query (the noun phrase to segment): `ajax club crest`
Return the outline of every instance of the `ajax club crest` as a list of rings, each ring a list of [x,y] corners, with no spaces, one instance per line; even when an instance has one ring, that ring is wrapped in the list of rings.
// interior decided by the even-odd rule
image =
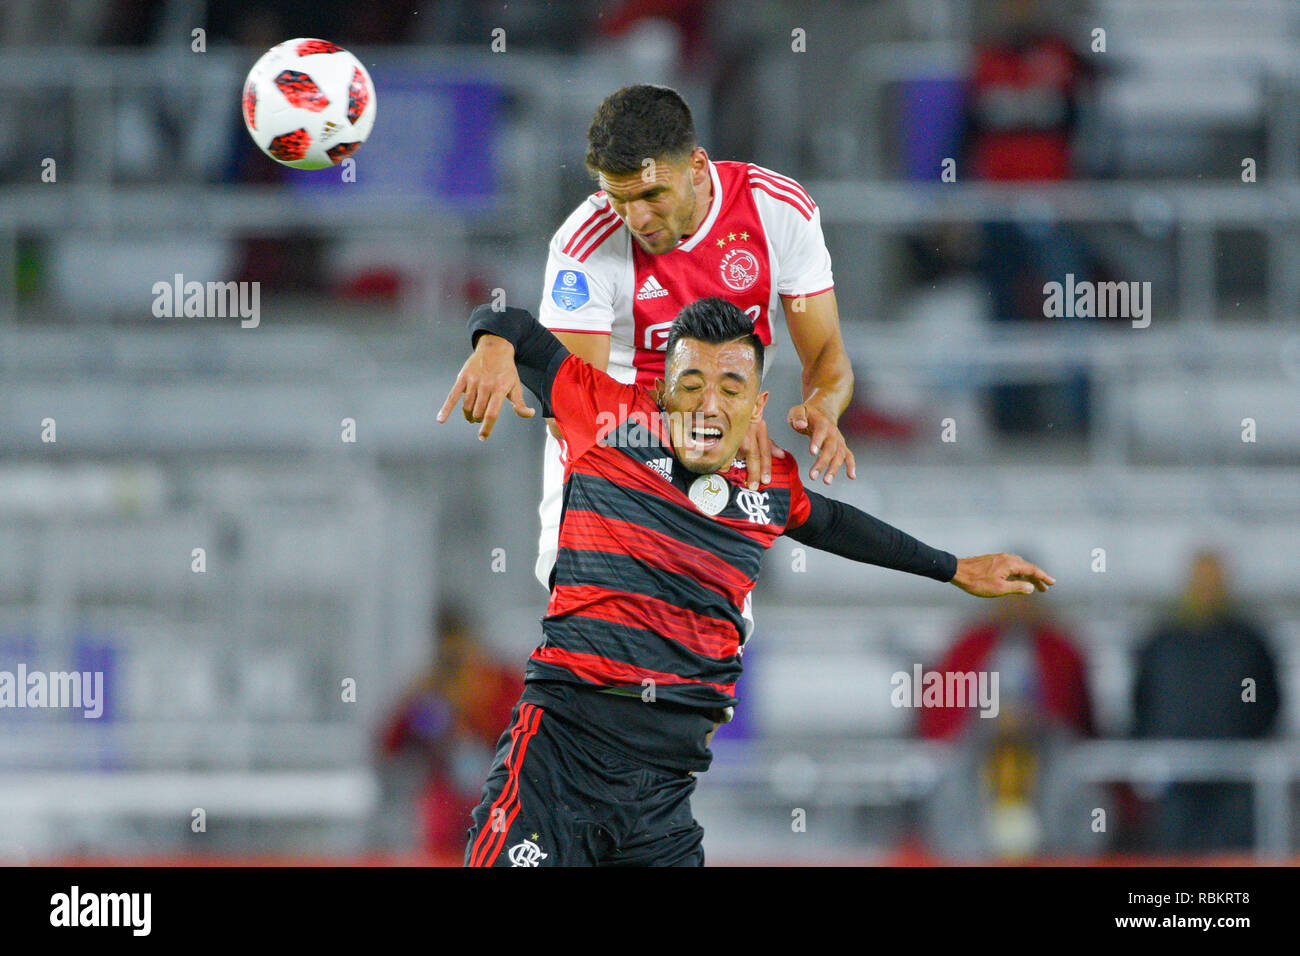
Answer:
[[[755,255],[747,249],[736,247],[727,252],[720,261],[721,277],[726,286],[736,292],[743,292],[749,289],[757,282],[759,273],[759,263]]]

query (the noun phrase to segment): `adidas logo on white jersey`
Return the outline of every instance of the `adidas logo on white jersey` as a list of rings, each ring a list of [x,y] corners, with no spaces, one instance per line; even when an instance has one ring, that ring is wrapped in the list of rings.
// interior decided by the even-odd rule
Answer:
[[[635,298],[638,300],[644,300],[656,298],[668,295],[668,291],[664,289],[655,277],[651,275],[644,282],[637,293]]]
[[[657,472],[664,479],[671,482],[672,478],[672,461],[670,457],[651,459],[647,462],[648,466]]]

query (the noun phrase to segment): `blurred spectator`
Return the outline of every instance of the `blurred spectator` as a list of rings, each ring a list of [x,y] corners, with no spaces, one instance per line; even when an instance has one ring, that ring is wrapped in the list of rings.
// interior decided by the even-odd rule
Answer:
[[[1013,597],[997,602],[995,618],[973,624],[960,634],[936,668],[939,673],[998,671],[1002,714],[1014,709],[1029,711],[1036,721],[1056,723],[1081,738],[1095,735],[1085,663],[1071,636],[1040,609],[1041,602]],[[920,710],[919,733],[929,740],[958,740],[978,714],[971,708],[949,706]]]
[[[439,616],[435,661],[397,706],[382,733],[380,753],[391,762],[399,758],[416,762],[424,779],[416,802],[424,851],[433,854],[462,854],[471,812],[477,803],[502,728],[508,726],[511,709],[523,690],[522,674],[495,661],[480,644],[466,618],[452,609]]]
[[[966,134],[968,169],[980,180],[1001,182],[1062,181],[1075,176],[1072,137],[1076,129],[1081,97],[1086,94],[1089,69],[1063,35],[1063,29],[1038,0],[996,0],[983,5],[986,13],[974,45]]]
[[[598,22],[599,35],[609,38],[620,38],[626,41],[626,55],[649,75],[659,74],[667,78],[679,71],[710,70],[711,64],[707,31],[710,0],[623,0],[607,12],[603,12]]]
[[[1068,180],[1074,176],[1073,138],[1089,76],[1085,61],[1076,53],[1038,0],[997,0],[986,5],[974,49],[961,166],[970,178],[993,182],[1040,182]],[[992,317],[998,321],[1044,319],[1044,284],[1051,281],[1064,283],[1070,273],[1076,281],[1097,280],[1080,237],[1048,216],[1029,209],[1020,221],[984,223],[978,241],[978,270],[992,298]],[[1089,385],[1083,370],[1076,370],[1063,383],[998,385],[991,390],[994,427],[1005,433],[1038,433],[1053,425],[1074,433],[1087,432]]]
[[[1089,855],[1105,850],[1105,836],[1090,829],[1091,810],[1107,803],[1103,788],[1074,786],[1059,769],[1071,741],[1095,735],[1085,662],[1068,632],[1040,609],[1041,601],[1011,597],[998,602],[995,618],[969,626],[958,638],[934,670],[945,676],[950,673],[990,674],[997,674],[997,716],[985,718],[975,707],[927,706],[919,711],[919,734],[926,739],[952,741],[957,749],[946,765],[925,814],[928,843],[942,855],[963,859],[1016,858],[1038,855]]]
[[[1209,740],[1260,739],[1274,732],[1280,708],[1280,689],[1276,666],[1264,632],[1231,600],[1222,561],[1215,552],[1205,548],[1194,555],[1182,600],[1142,643],[1138,656],[1134,696],[1134,736],[1140,739],[1186,739]],[[1251,786],[1245,783],[1217,782],[1171,783],[1155,802],[1145,829],[1146,847],[1161,852],[1199,852],[1250,848],[1255,838]],[[1249,678],[1253,683],[1253,697],[1242,684]]]

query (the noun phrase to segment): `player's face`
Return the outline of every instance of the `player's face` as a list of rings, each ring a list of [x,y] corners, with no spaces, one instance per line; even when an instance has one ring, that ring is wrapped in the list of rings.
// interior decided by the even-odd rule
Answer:
[[[675,162],[662,158],[650,160],[641,172],[628,175],[599,173],[599,182],[615,212],[623,219],[637,244],[647,253],[660,254],[671,251],[683,237],[695,229],[706,211],[697,208],[701,203],[700,189],[708,180],[708,161],[704,149],[698,148],[687,157]]]
[[[760,418],[769,393],[761,390],[754,349],[750,344],[738,341],[715,345],[684,337],[678,341],[666,362],[665,378],[656,382],[660,405],[667,414],[671,440],[678,459],[691,471],[702,474],[726,470],[734,459],[751,422]]]

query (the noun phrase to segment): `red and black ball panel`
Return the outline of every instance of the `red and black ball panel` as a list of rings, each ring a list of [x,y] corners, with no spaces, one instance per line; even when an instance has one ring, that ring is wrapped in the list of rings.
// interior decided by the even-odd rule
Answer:
[[[328,107],[329,101],[313,80],[307,74],[290,70],[284,70],[275,79],[275,84],[292,106],[318,113]]]
[[[276,159],[285,162],[295,161],[303,159],[311,144],[311,140],[306,130],[300,129],[275,137],[268,146],[267,152]]]
[[[349,86],[349,97],[347,115],[350,122],[355,124],[363,113],[369,101],[370,94],[366,80],[360,69],[354,69],[354,73]]]
[[[245,87],[242,99],[242,107],[247,124],[250,129],[256,129],[255,118],[255,113],[257,98],[255,85],[250,81]]]
[[[328,149],[327,154],[334,165],[338,165],[341,161],[351,155],[362,145],[360,142],[338,144]]]
[[[335,44],[328,41],[312,39],[308,39],[303,41],[297,45],[295,53],[299,56],[304,56],[321,53],[334,53],[339,52],[342,48]]]

